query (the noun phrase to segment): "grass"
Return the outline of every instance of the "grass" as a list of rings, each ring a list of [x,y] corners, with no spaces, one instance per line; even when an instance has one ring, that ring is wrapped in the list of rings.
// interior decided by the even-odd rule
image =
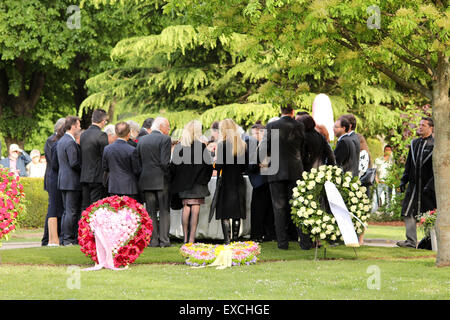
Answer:
[[[169,248],[148,248],[128,270],[120,271],[103,270],[92,272],[77,272],[81,269],[93,266],[93,262],[81,252],[79,246],[67,247],[40,247],[0,251],[0,299],[88,299],[124,300],[129,299],[174,300],[227,300],[231,299],[242,300],[354,299],[450,299],[450,268],[435,268],[435,253],[427,250],[364,246],[356,249],[357,257],[353,249],[344,246],[328,247],[324,260],[324,248],[318,250],[318,261],[314,260],[315,250],[304,251],[300,249],[297,243],[292,242],[288,251],[277,250],[276,242],[263,243],[259,262],[255,265],[229,268],[221,271],[213,268],[190,268],[184,264],[184,260],[179,253],[180,242]],[[382,226],[370,226],[365,237],[398,240],[404,239],[404,227]],[[41,238],[42,230],[18,230],[8,242],[22,242],[28,239]],[[369,272],[373,266],[380,272],[380,290],[371,289],[368,285],[373,274]],[[79,289],[72,287],[79,282]]]
[[[44,230],[43,228],[32,228],[34,229],[19,228],[12,233],[8,241],[4,241],[4,243],[13,242],[40,242],[42,238]]]
[[[70,289],[73,277],[70,267],[75,266],[82,268],[92,266],[93,262],[82,254],[78,246],[53,248],[43,247],[1,251],[0,282],[0,299],[156,299],[160,300],[233,299],[268,299],[275,300],[298,299],[448,299],[450,295],[450,268],[435,268],[435,253],[425,250],[414,250],[402,248],[362,247],[357,249],[358,259],[355,255],[353,249],[341,246],[327,248],[327,260],[323,259],[323,248],[318,250],[319,261],[314,261],[314,250],[306,251],[301,250],[296,243],[291,243],[289,251],[277,250],[275,242],[263,243],[259,262],[255,265],[229,268],[225,270],[217,270],[213,268],[191,268],[185,265],[183,259],[178,252],[180,244],[170,248],[146,248],[144,252],[128,270],[116,271],[105,270],[79,273],[80,289]],[[369,279],[368,268],[374,265],[380,269],[381,290],[369,290],[367,283]]]

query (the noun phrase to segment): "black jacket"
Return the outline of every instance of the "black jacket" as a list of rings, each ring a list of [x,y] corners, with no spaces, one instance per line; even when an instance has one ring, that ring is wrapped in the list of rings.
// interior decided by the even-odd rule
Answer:
[[[112,194],[119,194],[134,195],[138,194],[138,186],[137,182],[140,171],[139,160],[134,148],[125,141],[118,138],[114,143],[105,147],[103,154],[102,162],[103,170],[109,173],[108,188],[108,192]]]
[[[44,155],[47,163],[44,178],[44,190],[49,191],[50,185],[49,187],[49,182],[48,182],[50,178],[52,161],[52,146],[56,143],[54,140],[56,134],[54,133],[47,139],[44,148]]]
[[[83,132],[80,138],[81,158],[81,172],[80,181],[83,183],[102,183],[103,181],[102,157],[104,148],[108,145],[108,138],[106,133],[102,131],[97,125],[92,125],[84,132]]]
[[[359,171],[359,150],[356,149],[355,143],[352,137],[347,135],[341,137],[337,143],[336,147],[334,151],[336,162],[336,164],[342,168],[345,172],[350,171],[354,176],[358,177]]]
[[[305,132],[305,138],[303,159],[304,171],[310,171],[313,167],[316,168],[321,165],[333,165],[336,163],[334,154],[330,146],[324,137],[314,129],[313,130]]]
[[[213,169],[212,164],[212,160],[205,144],[197,140],[189,147],[183,146],[179,142],[175,147],[173,153],[171,165],[171,184],[170,191],[172,194],[191,189],[196,184],[207,185],[211,178]]]
[[[142,169],[139,178],[139,187],[141,191],[152,190],[163,190],[166,185],[170,182],[170,175],[169,168],[171,153],[171,138],[158,131],[152,131],[151,134],[141,137],[136,148],[139,160],[139,164]]]
[[[57,143],[57,154],[59,170],[58,171],[58,190],[64,190],[81,191],[80,178],[81,165],[81,161],[80,150],[78,145],[73,138],[66,133]]]
[[[259,147],[263,149],[262,154],[266,153],[265,150],[267,150],[267,155],[270,157],[271,167],[278,159],[279,163],[278,173],[268,176],[268,182],[283,181],[295,181],[301,178],[303,170],[302,156],[304,151],[304,125],[288,116],[282,116],[279,120],[269,123],[266,127],[267,131]],[[279,137],[278,141],[273,141],[274,145],[278,145],[279,149],[278,154],[275,154],[275,150],[272,150],[272,140],[274,140],[274,130],[278,130],[279,134]]]
[[[436,199],[434,181],[434,177],[432,161],[432,155],[434,147],[434,138],[431,136],[425,139],[420,138],[412,140],[410,149],[405,166],[405,170],[401,179],[401,184],[408,185],[402,205],[402,216],[416,216],[430,210],[436,209]]]

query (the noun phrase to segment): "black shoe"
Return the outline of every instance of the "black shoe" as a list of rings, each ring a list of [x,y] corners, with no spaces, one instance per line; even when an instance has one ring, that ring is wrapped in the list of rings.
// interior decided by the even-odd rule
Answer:
[[[407,241],[399,241],[395,244],[397,244],[397,246],[407,248],[416,248],[416,246]]]

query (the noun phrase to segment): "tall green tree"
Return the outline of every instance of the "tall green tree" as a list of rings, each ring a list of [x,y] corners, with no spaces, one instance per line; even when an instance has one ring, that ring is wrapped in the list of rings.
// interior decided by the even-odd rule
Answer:
[[[269,43],[282,61],[290,61],[294,67],[290,74],[299,84],[312,74],[321,79],[330,79],[328,72],[333,69],[332,83],[344,90],[352,90],[361,82],[368,85],[375,83],[407,93],[420,95],[424,101],[431,103],[435,122],[435,145],[433,161],[438,208],[437,232],[439,250],[436,265],[450,265],[450,216],[449,187],[450,179],[448,138],[450,134],[448,125],[450,112],[449,95],[449,56],[450,10],[447,1],[409,0],[402,1],[388,0],[383,1],[363,0],[348,1],[340,0],[321,1],[317,0],[282,0],[272,1],[246,0],[242,1],[232,0],[225,2],[214,0],[206,2],[194,0],[169,0],[165,9],[183,15],[188,15],[197,23],[212,23],[221,27],[227,32],[245,29],[264,43]]]
[[[4,0],[0,4],[0,130],[7,145],[17,143],[23,147],[28,138],[36,134],[36,120],[52,116],[51,123],[71,109],[74,114],[86,97],[87,93],[84,83],[88,77],[104,70],[110,65],[109,52],[119,39],[141,32],[148,32],[154,22],[137,18],[139,13],[132,5],[124,6],[105,6],[97,9],[92,3],[81,6],[80,1],[22,0]],[[45,120],[42,124],[49,125]],[[40,99],[45,95],[47,99]]]

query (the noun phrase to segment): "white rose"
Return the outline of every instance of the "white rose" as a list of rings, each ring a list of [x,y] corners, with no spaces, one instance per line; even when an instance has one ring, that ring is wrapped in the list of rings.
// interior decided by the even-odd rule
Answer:
[[[358,228],[362,225],[357,221],[356,223],[355,223]]]
[[[312,173],[309,174],[309,179],[314,179],[314,174]]]
[[[355,193],[351,191],[350,190],[349,195],[350,197],[354,197],[355,195]]]
[[[301,188],[300,191],[300,192],[305,193],[306,191],[306,189],[305,188]]]
[[[317,173],[317,169],[315,168],[313,168],[309,171],[312,173]]]
[[[297,186],[299,186],[301,182],[301,180],[297,180],[296,183]]]
[[[357,183],[353,183],[352,185],[353,189],[358,190],[359,188],[359,187]]]
[[[332,218],[331,221],[333,224],[336,222],[335,218]]]
[[[293,204],[294,207],[298,205],[298,201],[296,199],[295,201],[294,199]]]
[[[300,181],[300,186],[302,187],[306,186],[306,183],[304,181]]]
[[[335,172],[337,174],[335,175],[339,175],[338,176],[342,174],[342,169],[341,168],[337,168]]]
[[[317,220],[314,222],[318,225],[319,225],[323,222],[320,220],[321,219]]]
[[[300,194],[296,188],[294,189],[293,190],[293,197],[297,198],[298,196],[299,198]]]
[[[311,203],[311,207],[314,209],[318,209],[317,208],[316,202],[312,201]]]
[[[315,187],[309,184],[307,187],[308,190],[311,190]]]
[[[327,230],[331,230],[330,231],[334,230],[334,226],[330,225],[327,225]]]
[[[335,235],[331,235],[330,239],[333,241],[337,240],[336,239],[336,236]]]
[[[307,172],[304,171],[302,174],[303,179],[306,179],[304,180],[308,179],[308,175]]]
[[[363,196],[362,192],[358,191],[357,190],[356,195],[359,199],[360,198]]]
[[[314,212],[315,211],[311,208],[308,208],[306,211],[308,214],[309,215],[313,214]]]
[[[364,187],[360,187],[360,191],[363,193],[366,193],[367,189],[367,188],[363,186]]]
[[[348,188],[350,187],[349,183],[345,182],[344,184],[343,182],[343,187]]]
[[[370,210],[369,206],[365,205],[364,207],[364,211],[368,212]]]
[[[323,221],[326,222],[330,220],[330,217],[326,215],[323,217]]]
[[[319,165],[319,171],[325,171],[326,170],[326,166],[325,165],[321,165],[320,167]]]
[[[320,233],[320,239],[325,239],[326,238],[326,234],[324,233]]]
[[[347,182],[350,183],[351,181],[351,177],[350,177],[346,175],[344,179],[346,183]]]
[[[359,203],[358,206],[359,209],[363,209],[363,207],[364,207],[362,203]]]
[[[357,208],[356,205],[352,205],[350,208],[350,211],[355,212]]]
[[[305,199],[303,203],[306,205],[310,202],[309,201]]]
[[[324,176],[325,178],[325,176],[324,172],[319,172],[318,175],[318,176],[321,180]]]
[[[330,230],[326,230],[325,233],[327,235],[331,234],[331,231]]]
[[[313,198],[313,196],[312,195],[308,195],[307,198],[307,199],[312,200]]]
[[[354,198],[351,198],[351,202],[355,204],[358,203],[358,199],[356,197],[352,197]]]
[[[322,215],[323,211],[322,210],[318,210],[317,213],[317,215]]]
[[[357,231],[358,234],[362,233],[362,229],[360,228],[358,228]]]
[[[305,199],[304,198],[303,196],[299,196],[298,201],[302,203],[303,203]]]
[[[316,177],[315,180],[318,184],[319,183],[321,182],[321,179],[318,177]]]
[[[302,213],[299,209],[297,212],[297,216],[302,217]]]
[[[338,230],[337,229],[336,234],[337,236],[341,235],[340,231]]]
[[[365,221],[367,218],[367,216],[365,215],[361,217],[361,220]]]
[[[321,225],[322,229],[324,229],[328,226],[324,223]]]
[[[341,181],[342,183],[341,177],[337,177],[336,180],[336,184],[341,184]]]

